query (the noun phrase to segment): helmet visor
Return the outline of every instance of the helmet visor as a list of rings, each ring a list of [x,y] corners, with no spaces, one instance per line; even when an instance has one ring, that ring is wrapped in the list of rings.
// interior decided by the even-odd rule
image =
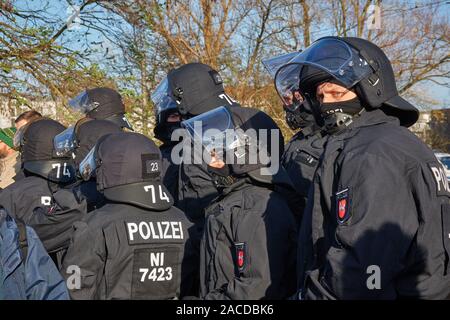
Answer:
[[[96,168],[96,161],[95,152],[96,146],[94,146],[89,152],[86,156],[81,162],[79,166],[79,173],[83,180],[87,181],[92,177],[94,176]]]
[[[155,90],[151,95],[151,99],[155,107],[155,112],[157,115],[164,111],[171,109],[176,109],[177,105],[176,101],[172,98],[167,77],[160,82],[160,83]]]
[[[364,58],[360,55],[358,51],[343,41],[332,37],[329,37],[318,40],[306,49],[295,56],[289,63],[296,63],[302,65],[309,65],[314,66],[328,73],[341,83],[348,88],[350,88],[373,72],[372,68]]]
[[[76,126],[72,126],[55,136],[53,141],[54,143],[54,149],[58,157],[66,156],[67,155],[76,148],[75,127]]]
[[[13,140],[13,145],[15,150],[20,151],[23,145],[23,138],[26,130],[28,126],[28,124],[27,124],[23,126],[18,130],[16,132],[14,135]]]
[[[281,99],[283,103],[285,108],[289,111],[294,111],[301,105],[304,100],[304,95],[299,88],[299,78],[302,66],[303,65],[297,64],[289,64],[280,68],[277,72],[275,78],[275,85],[277,92]]]
[[[210,153],[214,153],[218,157],[222,157],[224,149],[230,148],[234,148],[235,140],[229,138],[229,134],[233,132],[235,128],[231,115],[227,108],[222,106],[212,110],[181,122],[181,125],[187,130],[194,142],[200,141],[204,148]]]
[[[281,67],[286,64],[293,58],[298,55],[298,52],[291,52],[293,53],[289,53],[270,58],[262,60],[262,62],[264,66],[272,78],[275,78],[276,73],[280,67]]]
[[[298,53],[283,66],[276,71],[275,80],[276,89],[284,104],[290,108],[296,105],[299,99],[300,101],[306,96],[298,89],[301,82],[301,74],[303,66],[313,66],[327,73],[348,89],[352,88],[355,84],[365,78],[373,72],[372,68],[364,58],[360,56],[357,50],[353,48],[343,41],[332,37],[329,37],[318,40],[302,52]]]
[[[91,101],[87,92],[88,91],[83,91],[78,95],[74,98],[69,101],[69,105],[72,110],[85,114],[93,110],[99,106],[99,104],[100,103]]]

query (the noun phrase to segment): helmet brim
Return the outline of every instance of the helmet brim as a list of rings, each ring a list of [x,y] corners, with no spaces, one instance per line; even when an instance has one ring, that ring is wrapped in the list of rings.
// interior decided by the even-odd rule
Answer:
[[[413,125],[418,120],[419,116],[419,110],[410,103],[401,97],[397,95],[389,99],[382,104],[390,109],[388,113],[392,113],[400,119],[400,123],[402,126],[409,127]]]

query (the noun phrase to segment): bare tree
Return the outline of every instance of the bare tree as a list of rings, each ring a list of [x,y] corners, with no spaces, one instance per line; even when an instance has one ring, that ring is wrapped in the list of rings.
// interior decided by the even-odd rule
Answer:
[[[450,57],[448,52],[449,42],[449,34],[448,13],[441,11],[445,1],[427,1],[416,5],[412,5],[406,2],[395,2],[385,3],[380,1],[342,0],[334,0],[331,9],[336,10],[332,16],[331,23],[335,28],[335,34],[342,36],[354,36],[366,38],[374,42],[386,52],[392,63],[399,86],[399,93],[406,94],[416,84],[426,81],[430,81],[443,86],[449,86],[448,82],[449,72],[448,65]],[[371,28],[372,18],[379,19],[381,28]],[[377,5],[380,10],[380,15],[376,16],[373,10]]]

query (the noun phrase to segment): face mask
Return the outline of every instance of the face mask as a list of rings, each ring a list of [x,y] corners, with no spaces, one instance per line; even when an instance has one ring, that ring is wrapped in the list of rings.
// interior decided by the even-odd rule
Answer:
[[[156,137],[160,140],[167,145],[176,144],[180,141],[171,141],[171,137],[173,132],[177,129],[181,128],[180,122],[167,122],[165,123],[160,125],[155,132]]]
[[[343,113],[351,115],[354,115],[361,111],[362,107],[360,101],[357,96],[355,98],[346,101],[329,103],[321,103],[320,107],[320,111],[323,117],[325,117],[328,115],[336,113]]]
[[[168,136],[171,137],[172,133],[176,130],[181,128],[180,122],[167,122],[165,125],[166,129],[168,133]]]
[[[324,127],[327,132],[331,134],[337,132],[351,124],[354,116],[361,112],[363,109],[359,100],[356,96],[354,99],[349,100],[340,102],[328,103],[322,103],[320,107],[320,111],[322,116],[324,120]]]

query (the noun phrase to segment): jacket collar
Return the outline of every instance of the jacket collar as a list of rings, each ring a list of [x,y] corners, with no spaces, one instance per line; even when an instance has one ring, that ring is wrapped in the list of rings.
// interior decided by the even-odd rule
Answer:
[[[354,118],[352,123],[346,128],[332,135],[332,137],[338,140],[343,140],[349,138],[353,136],[358,132],[360,128],[373,126],[381,124],[388,123],[400,125],[399,119],[391,116],[386,115],[382,110],[378,109],[373,110],[369,111],[364,110],[359,116]]]

